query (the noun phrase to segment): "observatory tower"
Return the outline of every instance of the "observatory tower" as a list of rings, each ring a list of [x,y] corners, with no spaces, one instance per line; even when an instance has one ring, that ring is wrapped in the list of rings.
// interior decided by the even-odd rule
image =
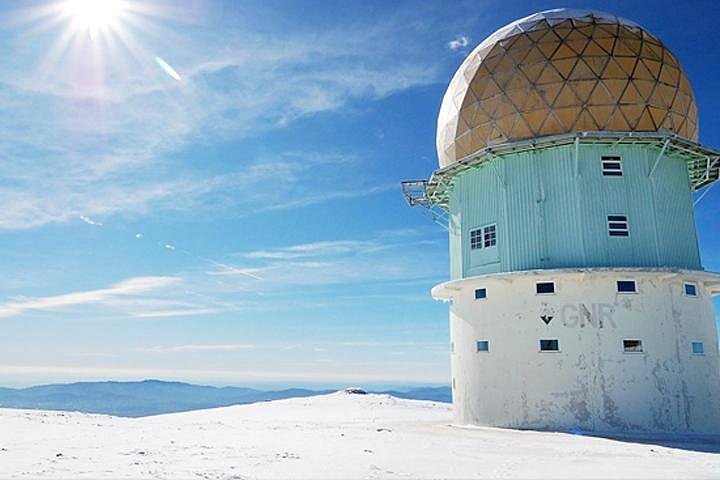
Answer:
[[[450,238],[450,280],[432,289],[433,298],[450,301],[453,399],[456,423],[508,427],[617,432],[675,432],[720,433],[720,372],[717,334],[712,296],[720,293],[720,275],[702,271],[696,233],[692,193],[719,179],[720,153],[698,143],[697,110],[691,86],[676,57],[652,34],[631,21],[600,12],[557,9],[538,13],[504,26],[476,47],[456,72],[443,99],[436,130],[439,167],[428,180],[402,183],[408,202],[429,208],[434,218],[447,226]]]

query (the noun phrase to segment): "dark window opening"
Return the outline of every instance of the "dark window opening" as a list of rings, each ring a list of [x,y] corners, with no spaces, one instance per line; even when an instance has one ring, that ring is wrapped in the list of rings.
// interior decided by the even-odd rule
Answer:
[[[636,293],[637,291],[636,286],[636,282],[631,280],[626,280],[624,281],[617,281],[617,292],[622,293]]]
[[[475,299],[483,299],[487,298],[487,295],[486,288],[477,288],[479,289],[475,289]]]
[[[623,215],[608,215],[607,218],[608,228],[608,232],[610,236],[621,236],[625,237],[629,236],[629,228],[627,216]]]
[[[551,294],[555,293],[555,286],[554,282],[540,282],[536,283],[536,293],[539,294]]]
[[[476,346],[477,352],[489,352],[489,341],[485,340],[481,340],[476,342]]]
[[[628,339],[623,341],[623,348],[625,353],[640,353],[644,352],[642,342],[643,341],[635,339]]]
[[[623,176],[622,161],[620,156],[602,156],[602,174],[605,176]]]
[[[687,296],[696,297],[697,295],[697,287],[695,284],[691,283],[685,283],[684,286],[685,295]]]
[[[540,351],[559,351],[559,341],[556,339],[541,339],[540,342]]]

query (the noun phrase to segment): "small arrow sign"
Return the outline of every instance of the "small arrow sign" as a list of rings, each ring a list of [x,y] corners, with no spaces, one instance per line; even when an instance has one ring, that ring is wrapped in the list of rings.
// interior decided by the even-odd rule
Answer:
[[[550,323],[553,318],[553,316],[545,315],[541,315],[540,319],[547,325]]]

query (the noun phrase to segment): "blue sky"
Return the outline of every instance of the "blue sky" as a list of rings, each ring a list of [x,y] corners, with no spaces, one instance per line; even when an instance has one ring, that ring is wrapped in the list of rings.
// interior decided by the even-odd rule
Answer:
[[[0,13],[0,159],[0,386],[75,380],[164,378],[215,384],[269,385],[446,384],[450,373],[446,306],[430,300],[429,289],[448,277],[447,241],[443,230],[403,203],[399,181],[427,177],[436,168],[435,121],[444,89],[466,53],[498,27],[535,11],[561,6],[598,8],[632,19],[662,38],[680,59],[692,83],[699,106],[701,142],[720,147],[718,72],[720,7],[714,2],[602,2],[567,2],[562,6],[533,1],[415,2],[185,2],[144,2],[129,6],[110,33],[88,32],[55,3],[17,2],[3,4]],[[719,188],[706,195],[697,212],[704,268],[720,272]]]

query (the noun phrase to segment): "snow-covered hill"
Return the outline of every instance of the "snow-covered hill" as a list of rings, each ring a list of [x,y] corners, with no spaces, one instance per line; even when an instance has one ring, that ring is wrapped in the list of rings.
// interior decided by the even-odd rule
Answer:
[[[122,418],[90,414],[0,409],[0,478],[289,478],[489,478],[508,477],[599,478],[720,478],[720,446],[701,442],[677,444],[675,448],[660,446],[659,442],[641,443],[576,435],[481,428],[450,427],[450,405],[439,403],[399,399],[386,395],[352,395],[340,392],[328,395],[141,418]]]

